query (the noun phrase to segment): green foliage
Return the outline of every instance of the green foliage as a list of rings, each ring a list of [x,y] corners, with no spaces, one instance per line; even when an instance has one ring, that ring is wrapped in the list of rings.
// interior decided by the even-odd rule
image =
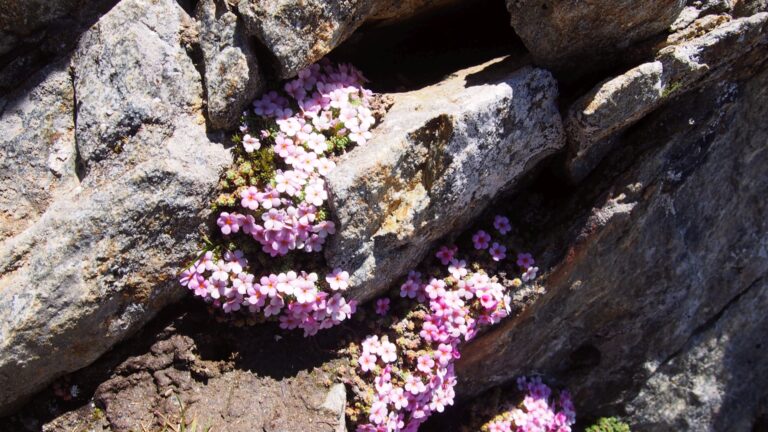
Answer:
[[[621,421],[615,417],[599,418],[599,420],[595,424],[587,428],[585,432],[631,432],[629,425]]]
[[[677,91],[682,87],[682,83],[678,81],[675,81],[666,86],[662,92],[662,98],[666,98],[668,97]]]
[[[330,150],[333,152],[341,152],[345,151],[347,146],[351,143],[351,141],[348,136],[333,136],[328,139]]]

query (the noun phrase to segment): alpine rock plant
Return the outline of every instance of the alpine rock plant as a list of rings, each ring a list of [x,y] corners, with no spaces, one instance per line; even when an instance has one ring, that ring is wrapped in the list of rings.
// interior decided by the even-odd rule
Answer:
[[[295,255],[320,253],[326,240],[336,229],[332,221],[327,220],[325,177],[336,166],[329,156],[342,151],[350,144],[363,145],[371,136],[370,130],[375,121],[370,108],[372,93],[362,87],[365,78],[351,66],[322,62],[302,70],[296,78],[284,84],[282,91],[270,91],[254,102],[252,110],[243,114],[239,133],[235,137],[235,166],[226,172],[220,184],[221,194],[213,205],[217,212],[218,242],[209,241],[197,260],[181,274],[180,283],[194,294],[227,314],[248,312],[264,319],[278,319],[281,327],[287,329],[301,328],[307,336],[340,323],[355,313],[356,303],[342,296],[349,283],[349,274],[339,268],[321,275],[300,269]],[[269,271],[278,267],[279,260],[281,272]]]
[[[511,313],[511,295],[504,286],[477,265],[471,266],[458,255],[459,249],[455,246],[444,246],[435,253],[442,269],[443,276],[427,277],[413,270],[399,289],[399,297],[405,301],[416,302],[403,319],[398,320],[383,334],[367,336],[356,351],[356,387],[367,389],[358,393],[358,401],[353,404],[352,415],[358,432],[415,431],[432,413],[441,412],[454,402],[456,378],[453,362],[460,357],[461,344],[472,339],[483,328],[497,323]],[[490,234],[481,230],[472,235],[473,248],[484,253],[493,261],[505,261],[507,249],[501,240],[494,242]],[[519,254],[517,263],[523,276],[512,281],[512,287],[519,287],[535,278],[538,268],[533,267],[534,261],[530,254]],[[494,221],[495,228],[502,237],[510,230],[509,221],[505,216],[497,216]],[[390,307],[390,300],[385,298],[376,301],[376,314],[386,315]]]
[[[575,422],[575,409],[570,394],[564,390],[557,394],[548,386],[542,382],[540,377],[520,377],[517,381],[518,390],[524,393],[522,401],[517,406],[512,406],[481,427],[481,432],[571,432],[571,427]]]

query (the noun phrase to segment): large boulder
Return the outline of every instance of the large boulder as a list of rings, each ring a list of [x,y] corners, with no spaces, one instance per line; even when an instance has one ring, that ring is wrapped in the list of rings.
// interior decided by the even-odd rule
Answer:
[[[213,128],[233,128],[237,123],[243,110],[263,88],[264,84],[258,65],[254,47],[244,31],[243,25],[228,2],[221,0],[202,0],[197,5],[196,16],[199,21],[199,41],[203,54],[208,118]]]
[[[366,17],[373,12],[375,0],[347,0],[331,2],[320,0],[303,1],[299,0],[240,0],[238,9],[250,34],[256,37],[269,51],[274,58],[280,77],[289,78],[305,67],[317,61],[346,39],[364,22]]]
[[[58,63],[50,66],[28,81],[25,86],[6,97],[0,112],[0,129],[4,132],[0,137],[0,151],[4,156],[0,161],[0,241],[17,234],[35,222],[55,198],[78,184],[75,167],[76,153],[74,126],[74,93],[67,63]]]
[[[375,296],[418,263],[440,238],[464,227],[488,205],[500,192],[510,188],[540,161],[564,146],[564,134],[556,103],[558,86],[548,71],[527,67],[517,70],[502,60],[458,72],[439,84],[410,92],[393,95],[394,103],[368,143],[348,153],[329,176],[330,203],[338,224],[338,232],[330,241],[326,254],[329,264],[350,271],[353,282],[352,296],[362,300]]]
[[[376,21],[386,21],[401,20],[445,4],[467,0],[411,0],[405,1],[381,0],[346,0],[336,1],[314,0],[239,0],[238,9],[249,34],[257,38],[267,49],[281,78],[289,78],[295,76],[298,71],[319,60],[344,41],[367,20]]]
[[[13,236],[0,243],[0,311],[5,318],[0,323],[0,414],[4,414],[59,375],[86,366],[120,340],[137,330],[165,305],[183,295],[173,277],[196,250],[197,233],[222,168],[232,160],[227,151],[207,138],[202,113],[202,88],[199,75],[180,43],[188,16],[174,0],[124,0],[97,23],[83,38],[71,64],[73,80],[53,70],[47,78],[35,78],[32,82],[42,82],[30,94],[9,102],[3,116],[3,122],[34,126],[29,113],[41,112],[39,123],[44,140],[19,139],[21,157],[7,165],[11,179],[50,190],[29,206],[30,219],[8,233]],[[48,168],[55,175],[58,169],[71,187],[55,186],[38,161],[31,169],[24,160],[44,160],[47,151]]]
[[[763,120],[768,113],[768,71],[764,70],[745,83],[724,80],[687,95],[640,124],[623,137],[622,151],[611,155],[612,167],[628,164],[632,167],[616,178],[615,168],[605,168],[602,183],[595,176],[590,186],[604,184],[604,198],[582,204],[595,209],[591,216],[573,226],[578,240],[564,255],[564,259],[542,281],[548,293],[521,314],[468,344],[457,366],[460,392],[469,395],[534,371],[558,378],[573,391],[583,416],[625,414],[642,430],[752,430],[768,392],[764,348],[768,342],[768,320],[763,312],[768,306],[768,224],[765,192],[768,188],[768,128]],[[733,81],[750,70],[732,74]]]
[[[604,0],[575,2],[568,0],[507,0],[507,7],[510,13],[512,26],[538,62],[545,66],[561,71],[567,71],[572,74],[575,70],[596,69],[607,66],[610,58],[635,43],[666,31],[684,8],[686,0]]]
[[[616,135],[675,97],[699,87],[708,82],[722,77],[730,72],[735,64],[747,64],[750,56],[762,59],[768,51],[768,13],[760,13],[749,17],[730,21],[726,16],[713,16],[702,18],[691,26],[691,31],[681,31],[679,35],[671,39],[676,43],[662,49],[657,55],[655,61],[640,65],[615,78],[606,80],[578,100],[569,108],[566,123],[571,155],[568,162],[569,174],[573,180],[582,180],[618,142]],[[686,36],[703,31],[703,35],[685,40]]]

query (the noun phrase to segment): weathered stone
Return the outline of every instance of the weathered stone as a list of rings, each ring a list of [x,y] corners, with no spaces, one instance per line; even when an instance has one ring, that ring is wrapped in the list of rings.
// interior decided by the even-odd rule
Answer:
[[[655,61],[641,65],[622,75],[599,84],[590,92],[574,103],[569,110],[566,120],[566,128],[572,153],[568,163],[569,174],[576,182],[587,175],[616,144],[615,134],[633,124],[674,97],[699,87],[704,83],[727,74],[733,64],[755,51],[761,52],[766,50],[768,14],[762,13],[750,17],[729,21],[725,17],[723,23],[701,36],[686,40],[682,35],[677,44],[664,48],[659,52]],[[712,26],[721,21],[715,15],[700,19],[706,22],[713,21]]]
[[[756,413],[760,412],[761,398],[766,397],[765,385],[768,381],[768,368],[763,367],[765,360],[764,344],[768,339],[768,316],[764,313],[768,304],[768,280],[762,279],[732,300],[713,324],[701,329],[679,353],[660,365],[634,398],[627,402],[628,420],[637,430],[761,430],[755,427]]]
[[[199,75],[179,44],[183,21],[189,19],[174,0],[124,0],[84,36],[72,63],[76,105],[76,118],[56,92],[39,102],[53,103],[51,107],[36,107],[37,112],[61,108],[63,117],[75,118],[76,144],[83,178],[78,186],[66,191],[57,189],[44,213],[23,231],[0,243],[0,312],[6,318],[0,322],[0,413],[6,413],[57,376],[88,365],[113,345],[146,323],[160,308],[183,295],[174,281],[174,276],[196,250],[197,233],[221,169],[232,160],[226,150],[208,140],[200,111],[202,89]],[[33,185],[46,179],[17,161],[9,164],[13,177]],[[73,168],[68,152],[61,169],[70,176]],[[26,148],[49,145],[24,141]],[[59,162],[55,152],[52,161]]]
[[[332,2],[317,0],[302,1],[296,0],[240,0],[238,9],[245,23],[249,33],[256,37],[266,46],[277,61],[278,72],[281,78],[290,78],[303,68],[317,61],[352,34],[373,10],[374,0],[347,0]]]
[[[538,162],[564,146],[562,123],[556,107],[557,85],[548,71],[527,67],[512,71],[502,63],[488,64],[461,71],[439,84],[416,91],[394,95],[394,103],[369,142],[347,154],[328,178],[331,205],[338,222],[338,230],[326,250],[326,257],[332,266],[347,269],[352,275],[354,298],[368,299],[385,289],[422,259],[436,241],[448,233],[462,228],[475,216],[479,214],[500,191],[509,188]]]
[[[194,420],[199,430],[256,431],[282,432],[293,431],[322,432],[346,432],[345,412],[347,395],[345,385],[336,381],[339,370],[350,366],[345,358],[328,358],[327,348],[339,339],[330,335],[319,335],[321,346],[308,342],[300,333],[285,333],[275,338],[276,327],[268,325],[235,327],[228,323],[215,323],[195,301],[175,306],[151,323],[136,336],[114,348],[90,366],[67,377],[66,382],[80,385],[79,401],[91,400],[78,410],[65,409],[51,410],[48,395],[41,395],[10,419],[0,419],[0,430],[20,430],[15,425],[26,424],[39,419],[44,432],[68,432],[74,430],[125,432],[145,429],[153,431],[180,425],[182,414],[189,431]],[[40,411],[47,414],[40,419]]]
[[[618,178],[607,168],[603,199],[583,205],[596,208],[591,218],[572,227],[580,240],[564,253],[564,259],[541,281],[549,292],[520,315],[467,345],[457,366],[460,393],[468,395],[533,371],[555,377],[572,390],[583,416],[623,414],[623,405],[630,401],[631,420],[642,430],[676,431],[759,430],[752,427],[768,394],[768,375],[764,368],[768,323],[763,312],[768,305],[768,202],[764,198],[767,188],[768,128],[763,120],[768,113],[768,71],[764,70],[745,84],[723,81],[684,96],[622,137],[625,151],[611,159],[626,161],[632,167]],[[631,164],[632,155],[642,155]]]
[[[224,429],[235,432],[249,432],[255,430],[274,431],[345,432],[344,411],[346,404],[346,391],[343,383],[326,388],[327,374],[319,370],[301,371],[294,377],[278,380],[246,371],[203,360],[197,355],[195,341],[186,336],[174,335],[169,339],[158,342],[145,354],[130,358],[117,367],[116,374],[97,388],[95,395],[96,402],[103,407],[111,430],[117,432],[137,431],[143,425],[162,426],[164,422],[157,413],[163,414],[168,419],[178,418],[183,403],[186,421],[196,421],[201,428]],[[194,379],[195,373],[202,370],[208,375],[204,381]]]
[[[322,0],[240,0],[238,6],[240,14],[246,25],[248,33],[254,36],[267,48],[274,58],[279,76],[283,78],[293,77],[303,68],[319,60],[346,39],[367,20],[384,21],[400,20],[433,9],[437,6],[465,0],[411,0],[405,1],[381,0],[343,0],[330,2]]]
[[[31,79],[24,88],[9,96],[4,109],[0,109],[0,153],[4,154],[0,162],[0,240],[19,233],[37,220],[55,197],[78,184],[75,169],[76,150],[74,134],[74,103],[72,82],[66,63],[58,63],[47,68]]]
[[[244,32],[243,26],[228,3],[223,0],[204,0],[197,4],[196,16],[200,23],[199,38],[204,57],[208,117],[212,128],[233,128],[237,123],[243,110],[255,97],[264,85],[253,48]]]
[[[666,31],[686,5],[684,0],[604,0],[585,2],[574,2],[566,0],[543,2],[536,0],[507,0],[507,7],[511,15],[511,24],[537,61],[547,67],[570,72],[605,67],[604,60],[635,43]]]
[[[134,0],[122,2],[83,36],[72,62],[77,105],[77,122],[76,127],[78,148],[86,170],[90,169],[89,164],[111,157],[124,150],[131,150],[124,143],[138,133],[161,129],[172,124],[182,115],[199,116],[198,122],[204,121],[200,113],[203,102],[200,76],[181,44],[181,35],[184,28],[193,24],[192,20],[175,1]]]

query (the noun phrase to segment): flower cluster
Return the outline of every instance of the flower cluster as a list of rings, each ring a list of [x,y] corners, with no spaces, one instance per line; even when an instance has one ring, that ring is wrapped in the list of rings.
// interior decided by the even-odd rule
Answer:
[[[507,250],[506,246],[494,241],[489,233],[483,230],[478,230],[472,237],[473,246],[477,250],[487,250],[491,256],[492,260],[498,262],[505,259]],[[522,279],[525,283],[531,281],[536,278],[539,268],[533,266],[534,261],[530,253],[518,253],[517,265],[523,270]],[[508,218],[504,216],[498,215],[494,219],[494,227],[502,236],[511,231],[511,226]],[[445,264],[451,260],[456,251],[455,249],[448,249],[444,247],[437,253],[437,257]]]
[[[457,256],[459,249],[455,246],[442,246],[435,255],[449,275],[442,277],[423,278],[421,273],[412,270],[400,288],[399,297],[414,300],[419,304],[408,316],[393,327],[400,337],[370,336],[363,342],[357,360],[359,376],[372,387],[372,393],[366,397],[365,404],[369,408],[362,424],[358,425],[357,432],[414,431],[434,412],[442,412],[446,406],[453,404],[456,379],[453,363],[460,356],[459,345],[475,337],[482,328],[497,323],[511,313],[511,298],[503,285],[481,270],[470,271],[466,261]],[[490,246],[491,236],[484,231],[479,231],[471,238],[476,248],[496,247],[500,260],[507,249],[496,243]],[[511,229],[507,218],[497,215],[495,225],[502,235]],[[376,301],[376,313],[385,315],[390,307],[390,299],[383,298]],[[520,254],[527,264],[534,263],[530,254]],[[512,285],[518,287],[524,282],[517,278]],[[520,268],[528,272],[530,266]]]
[[[358,359],[358,368],[374,382],[375,393],[370,403],[369,423],[360,425],[357,431],[414,431],[434,412],[441,412],[454,401],[454,388],[456,381],[453,364],[460,355],[458,347],[461,342],[472,339],[481,327],[495,323],[509,314],[510,300],[502,285],[493,281],[485,273],[469,273],[462,266],[463,272],[456,270],[452,275],[442,279],[433,278],[426,282],[422,281],[420,273],[412,272],[400,289],[401,297],[414,298],[428,307],[420,315],[421,324],[417,332],[419,338],[417,347],[404,342],[400,348],[401,354],[408,348],[408,355],[398,355],[398,346],[385,337],[370,336],[362,344],[362,352]]]
[[[522,376],[518,381],[518,389],[526,393],[522,403],[497,416],[482,427],[482,432],[571,432],[571,426],[575,423],[575,409],[569,393],[561,390],[555,398],[550,387],[543,383],[539,377],[527,378]]]
[[[412,272],[401,288],[401,297],[415,298],[428,306],[428,311],[421,315],[421,327],[418,333],[421,345],[412,359],[404,358],[398,363],[397,346],[384,337],[370,336],[363,342],[358,364],[362,372],[371,374],[374,382],[375,391],[367,424],[360,425],[357,431],[414,431],[434,412],[441,412],[448,406],[453,404],[456,380],[453,363],[459,356],[458,344],[473,338],[481,326],[497,322],[509,313],[510,300],[501,284],[494,282],[484,273],[467,274],[460,278],[431,279],[428,283],[422,282],[420,273]]]
[[[241,126],[243,148],[246,153],[253,153],[268,144],[281,161],[273,179],[267,185],[244,185],[237,190],[240,208],[232,212],[222,212],[217,221],[222,234],[226,236],[241,232],[250,236],[260,244],[263,251],[273,257],[282,256],[293,250],[320,252],[328,235],[336,233],[333,222],[318,220],[318,210],[328,198],[323,178],[334,168],[335,163],[326,157],[328,153],[351,142],[362,144],[371,136],[370,130],[375,120],[368,106],[371,92],[362,88],[363,79],[360,73],[347,65],[333,66],[329,63],[313,65],[301,71],[296,79],[286,83],[284,87],[288,97],[272,91],[253,103],[253,113],[261,119],[259,131],[252,131],[253,125],[246,120]]]
[[[324,178],[336,166],[328,156],[352,143],[363,144],[370,138],[374,119],[369,104],[372,94],[361,86],[365,78],[352,67],[324,62],[308,67],[283,86],[284,92],[272,91],[254,102],[252,112],[244,113],[239,135],[234,136],[237,166],[226,173],[220,184],[223,192],[216,201],[215,208],[219,209],[217,223],[224,245],[209,244],[208,250],[181,275],[181,284],[226,313],[248,311],[266,318],[278,319],[283,329],[301,328],[307,336],[346,320],[355,310],[355,301],[347,302],[342,295],[348,284],[349,274],[339,269],[328,275],[323,283],[314,272],[289,271],[258,277],[249,270],[244,251],[250,255],[261,253],[273,258],[283,257],[293,251],[320,252],[328,236],[336,233],[333,222],[326,220],[325,204],[328,198]]]
[[[229,313],[245,309],[253,313],[262,313],[264,317],[279,316],[280,327],[286,329],[301,328],[306,336],[317,334],[318,330],[331,327],[346,319],[355,312],[356,306],[354,301],[347,302],[340,292],[331,294],[319,288],[317,273],[293,272],[266,275],[257,280],[255,275],[244,270],[249,263],[240,250],[232,252],[225,252],[224,259],[214,260],[213,252],[207,252],[188,269],[183,272],[180,280],[182,285],[193,291],[196,295]],[[337,269],[326,277],[326,281],[331,291],[343,291],[347,288],[348,274]]]

